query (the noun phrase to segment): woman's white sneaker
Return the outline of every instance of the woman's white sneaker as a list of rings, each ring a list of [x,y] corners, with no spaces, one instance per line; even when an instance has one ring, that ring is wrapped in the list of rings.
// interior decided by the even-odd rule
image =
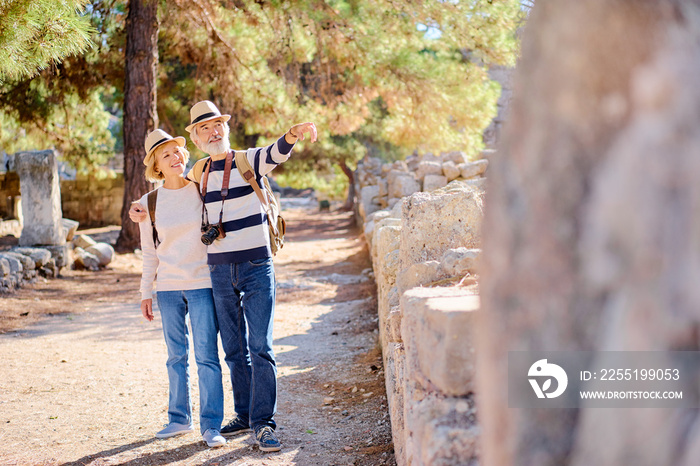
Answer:
[[[222,436],[218,430],[214,429],[207,429],[203,434],[203,438],[208,446],[213,448],[222,446],[226,444],[226,439]]]
[[[155,436],[162,439],[189,433],[193,431],[193,426],[190,424],[182,424],[174,422],[168,424],[164,429],[156,433]]]

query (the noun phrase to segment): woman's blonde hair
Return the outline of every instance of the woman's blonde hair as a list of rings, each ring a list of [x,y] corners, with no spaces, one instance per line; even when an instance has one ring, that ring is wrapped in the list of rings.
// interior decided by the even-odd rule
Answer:
[[[151,154],[146,160],[145,177],[149,182],[156,182],[164,179],[164,175],[156,166],[156,159],[161,153],[166,144],[162,144],[154,149]],[[188,163],[190,155],[186,147],[180,146],[173,138],[172,142],[176,142],[176,149],[179,149],[183,156],[183,162],[185,165]]]

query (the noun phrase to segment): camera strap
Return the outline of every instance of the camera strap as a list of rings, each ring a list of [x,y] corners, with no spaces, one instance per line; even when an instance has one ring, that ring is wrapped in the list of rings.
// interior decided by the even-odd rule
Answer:
[[[229,151],[226,156],[221,193],[222,203],[219,218],[219,226],[221,227],[222,239],[225,235],[222,224],[223,217],[224,203],[229,191],[229,183],[233,160],[233,151]],[[201,188],[202,194],[202,225],[208,224],[208,215],[205,203],[205,198],[207,191],[207,186],[210,169],[212,164],[211,158],[207,161],[203,172]],[[205,221],[205,214],[206,216],[206,224]]]

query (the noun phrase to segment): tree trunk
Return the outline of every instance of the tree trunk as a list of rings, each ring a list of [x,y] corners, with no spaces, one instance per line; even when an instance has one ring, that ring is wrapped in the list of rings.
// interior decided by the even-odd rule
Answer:
[[[479,333],[479,414],[483,429],[483,464],[496,466],[523,465],[613,465],[700,464],[700,436],[697,411],[683,413],[669,409],[510,409],[508,395],[508,351],[639,350],[698,349],[700,254],[700,136],[700,88],[699,1],[675,2],[628,0],[538,0],[525,30],[522,59],[515,76],[514,99],[498,153],[492,157],[487,184],[481,276],[482,319]],[[689,374],[697,393],[698,374]]]
[[[343,159],[339,164],[342,171],[348,177],[349,181],[349,185],[348,194],[346,200],[344,204],[340,210],[345,211],[349,211],[353,210],[354,206],[356,193],[355,184],[354,172],[349,168]]]
[[[126,43],[126,63],[124,101],[124,195],[121,215],[122,227],[117,243],[117,250],[122,251],[134,250],[140,243],[138,225],[129,219],[128,212],[131,202],[138,199],[150,189],[150,185],[143,176],[144,141],[147,134],[158,126],[156,104],[156,77],[158,60],[157,37],[158,33],[157,0],[130,0],[126,27],[127,34]]]

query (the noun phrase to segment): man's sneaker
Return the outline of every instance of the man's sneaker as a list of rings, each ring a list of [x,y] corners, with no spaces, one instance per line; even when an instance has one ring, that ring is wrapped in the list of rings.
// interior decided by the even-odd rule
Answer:
[[[281,450],[281,445],[276,437],[272,428],[268,426],[260,427],[256,432],[256,439],[260,450],[264,452],[273,452]]]
[[[162,439],[189,433],[193,431],[193,426],[190,424],[182,424],[174,422],[168,424],[164,429],[156,433],[155,436]]]
[[[227,437],[232,436],[237,434],[251,431],[251,430],[247,421],[245,421],[239,417],[237,417],[229,422],[226,426],[222,427],[221,431],[221,435]]]
[[[222,436],[218,430],[209,428],[203,434],[203,438],[209,447],[215,448],[216,447],[220,447],[226,444],[226,439]]]

